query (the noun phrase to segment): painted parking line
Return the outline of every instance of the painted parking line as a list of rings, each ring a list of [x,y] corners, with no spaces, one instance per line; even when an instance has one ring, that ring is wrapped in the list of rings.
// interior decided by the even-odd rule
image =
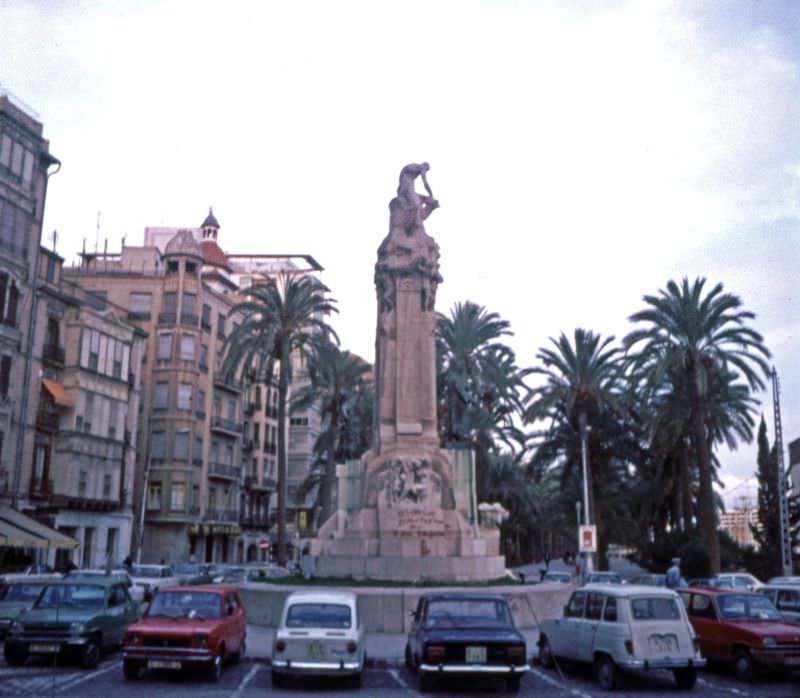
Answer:
[[[240,684],[237,689],[231,696],[231,698],[240,698],[248,684],[250,683],[261,667],[258,665],[254,665],[246,675]]]
[[[421,695],[411,686],[401,677],[396,669],[389,669],[388,672],[391,677],[404,689],[411,695]]]
[[[707,687],[712,690],[719,691],[729,692],[734,695],[743,696],[750,696],[751,694],[746,691],[741,690],[734,687],[718,685],[710,682],[702,678],[698,678],[697,683]]]
[[[577,689],[572,688],[561,682],[553,678],[543,671],[531,666],[530,668],[530,672],[543,680],[547,683],[564,691],[566,691],[579,698],[592,698],[591,694],[585,693]]]
[[[99,676],[114,670],[121,670],[122,665],[122,661],[118,660],[106,667],[86,674],[80,675],[72,680],[58,683],[58,690],[69,690],[80,684],[93,679]]]

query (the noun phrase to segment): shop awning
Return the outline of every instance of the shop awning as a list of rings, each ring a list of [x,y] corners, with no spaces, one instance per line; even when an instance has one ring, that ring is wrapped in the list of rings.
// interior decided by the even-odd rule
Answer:
[[[56,405],[64,407],[74,407],[74,399],[67,392],[64,386],[60,382],[50,379],[42,378],[42,384],[52,397]]]
[[[78,542],[71,538],[40,523],[20,512],[6,505],[0,505],[0,545],[12,547],[51,549],[73,549],[78,547]]]

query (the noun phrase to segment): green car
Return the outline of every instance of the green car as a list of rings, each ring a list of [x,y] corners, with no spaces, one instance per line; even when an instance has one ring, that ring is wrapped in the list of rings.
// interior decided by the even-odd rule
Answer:
[[[10,626],[4,646],[5,660],[11,666],[22,666],[30,655],[57,654],[70,654],[78,658],[86,669],[97,667],[103,649],[121,645],[127,627],[139,619],[139,605],[132,600],[124,583],[110,576],[93,578],[67,579],[47,584],[32,607],[22,612]]]
[[[0,588],[0,639],[5,638],[11,624],[21,612],[31,608],[47,582],[43,581],[27,581],[23,582],[13,582]]]

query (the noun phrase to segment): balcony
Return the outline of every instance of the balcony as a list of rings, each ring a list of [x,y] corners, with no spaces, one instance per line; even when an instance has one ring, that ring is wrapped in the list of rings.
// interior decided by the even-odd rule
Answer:
[[[262,406],[260,401],[248,401],[244,409],[246,415],[251,415],[260,410]]]
[[[273,455],[277,455],[277,444],[273,442],[265,442],[263,451],[267,454]]]
[[[241,470],[239,467],[225,464],[211,462],[213,463],[209,463],[209,469],[208,471],[209,477],[213,477],[230,480],[238,480]]]
[[[252,439],[245,439],[243,442],[242,447],[242,451],[245,452],[249,452],[253,451],[254,447],[254,440]]]
[[[217,374],[214,379],[214,383],[215,387],[229,392],[238,395],[241,393],[241,387],[235,383],[231,381],[224,379],[221,375]]]
[[[37,413],[36,418],[36,428],[48,432],[57,432],[59,428],[60,415],[57,411],[44,408],[40,408]]]
[[[203,518],[206,521],[233,522],[238,522],[239,518],[238,512],[234,510],[207,510]]]
[[[33,477],[30,483],[29,495],[33,498],[47,498],[52,496],[54,487],[54,483],[52,479],[45,479]]]
[[[158,324],[176,324],[176,314],[175,310],[170,312],[165,312],[159,313],[158,320]]]
[[[262,514],[255,514],[252,513],[248,514],[240,514],[239,524],[244,528],[257,528],[267,530],[270,525],[270,518],[266,513]]]
[[[241,435],[243,430],[241,425],[232,420],[217,416],[212,416],[211,425],[212,430],[219,431],[235,436]]]
[[[45,344],[42,348],[42,360],[43,362],[54,366],[63,367],[65,363],[65,350],[64,348],[54,344]]]

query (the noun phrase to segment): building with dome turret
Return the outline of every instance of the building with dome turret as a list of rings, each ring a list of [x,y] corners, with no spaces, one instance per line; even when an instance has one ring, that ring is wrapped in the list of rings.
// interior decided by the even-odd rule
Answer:
[[[246,372],[236,383],[225,382],[220,371],[225,339],[241,320],[231,309],[244,298],[239,290],[288,266],[304,273],[318,273],[322,269],[309,255],[228,255],[219,246],[220,224],[211,209],[199,228],[146,227],[141,247],[124,246],[118,254],[83,254],[81,265],[69,272],[83,287],[103,294],[110,301],[127,309],[127,319],[149,335],[142,373],[141,416],[137,444],[137,461],[134,500],[140,503],[132,548],[144,562],[168,561],[242,562],[268,560],[273,530],[270,504],[276,489],[277,457],[277,389],[272,383],[256,384]],[[306,467],[314,440],[309,436]]]

